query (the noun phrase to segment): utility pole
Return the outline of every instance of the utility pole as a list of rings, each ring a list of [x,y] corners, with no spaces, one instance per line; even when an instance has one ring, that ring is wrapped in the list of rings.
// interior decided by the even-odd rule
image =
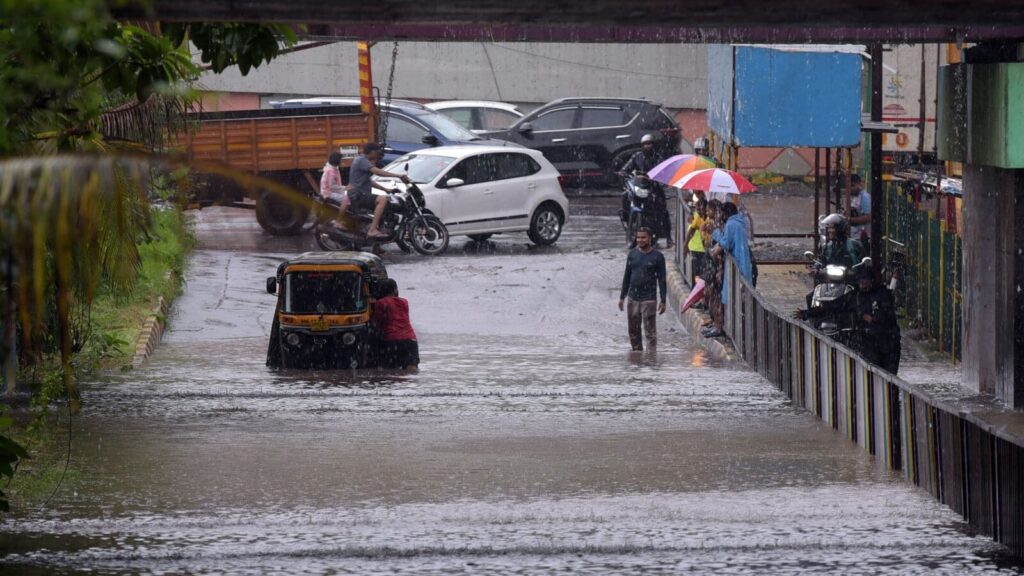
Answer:
[[[879,274],[882,265],[881,254],[883,203],[881,164],[882,158],[882,134],[878,131],[871,131],[870,136],[871,148],[870,152],[871,164],[870,185],[871,209],[870,235],[871,242],[870,253],[876,275]],[[883,52],[881,43],[875,43],[870,46],[871,66],[871,121],[879,124],[882,119],[882,102]]]

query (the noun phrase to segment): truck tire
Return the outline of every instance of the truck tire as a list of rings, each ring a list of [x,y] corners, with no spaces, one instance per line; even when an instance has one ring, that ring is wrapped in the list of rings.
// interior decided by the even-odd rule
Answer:
[[[299,234],[309,215],[309,207],[292,203],[269,191],[264,191],[258,199],[256,209],[257,222],[269,233],[276,236],[285,236]]]

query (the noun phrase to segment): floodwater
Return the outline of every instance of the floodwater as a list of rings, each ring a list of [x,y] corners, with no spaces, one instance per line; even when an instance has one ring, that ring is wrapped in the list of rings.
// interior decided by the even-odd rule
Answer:
[[[530,250],[517,235],[480,248],[456,239],[449,256],[433,259],[389,254],[389,271],[410,301],[423,361],[419,373],[272,372],[263,365],[274,299],[263,291],[264,278],[305,240],[262,238],[244,213],[225,210],[199,214],[201,245],[190,263],[187,290],[172,314],[172,329],[154,357],[139,371],[115,374],[85,386],[85,407],[77,421],[73,457],[81,477],[44,510],[24,511],[0,524],[0,572],[12,574],[460,574],[633,573],[798,574],[1017,573],[990,540],[970,534],[958,516],[921,491],[888,473],[858,448],[792,405],[758,376],[741,366],[716,364],[694,345],[670,315],[661,316],[658,354],[629,354],[623,316],[615,307],[624,253],[614,218],[580,215],[557,249]]]

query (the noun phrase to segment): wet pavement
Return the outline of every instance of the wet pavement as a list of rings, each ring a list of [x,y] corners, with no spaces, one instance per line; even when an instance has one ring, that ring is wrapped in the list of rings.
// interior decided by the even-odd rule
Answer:
[[[431,259],[389,252],[388,268],[409,300],[423,360],[420,373],[270,371],[263,365],[274,299],[264,292],[264,280],[284,257],[313,245],[309,235],[284,239],[262,236],[249,213],[222,208],[197,214],[199,243],[163,344],[142,369],[84,385],[84,410],[75,423],[77,481],[44,510],[22,511],[0,524],[0,574],[158,574],[633,573],[798,574],[1017,573],[990,540],[971,535],[957,515],[884,470],[858,448],[792,405],[757,375],[740,366],[713,364],[668,314],[661,318],[658,354],[629,354],[624,317],[615,307],[624,253],[613,200],[577,201],[564,238],[552,249],[529,248],[524,234],[500,238],[483,246],[456,238],[447,256]]]

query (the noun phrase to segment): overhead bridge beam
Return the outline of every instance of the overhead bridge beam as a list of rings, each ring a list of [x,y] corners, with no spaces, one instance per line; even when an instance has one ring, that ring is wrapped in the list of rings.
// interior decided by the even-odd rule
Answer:
[[[378,0],[372,3],[348,2],[326,4],[320,0],[154,0],[146,7],[131,5],[116,9],[121,17],[177,21],[249,21],[307,23],[309,35],[330,38],[444,40],[459,41],[608,42],[772,43],[907,42],[975,42],[989,39],[1024,38],[1024,6],[1013,0],[985,0],[930,2],[879,2],[875,0],[851,0],[839,3],[798,0],[728,0],[590,0],[583,2],[528,0],[441,0],[437,2],[411,2],[407,0]]]

